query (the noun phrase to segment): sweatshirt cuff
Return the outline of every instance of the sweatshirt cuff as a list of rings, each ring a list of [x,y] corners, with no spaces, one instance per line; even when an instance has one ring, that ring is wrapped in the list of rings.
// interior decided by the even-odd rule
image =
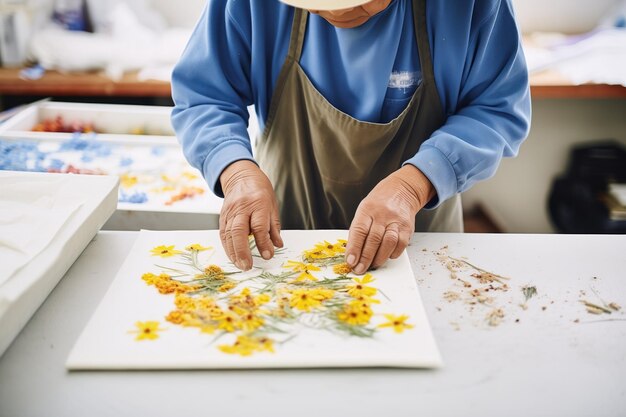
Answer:
[[[221,173],[231,164],[240,160],[249,160],[255,163],[250,149],[238,140],[231,140],[222,144],[215,149],[206,158],[203,164],[203,173],[206,181],[209,186],[217,196],[223,198],[224,196],[220,180]]]
[[[436,196],[423,207],[426,209],[432,209],[436,208],[442,203],[457,193],[458,189],[456,174],[451,163],[440,150],[431,146],[422,146],[414,157],[406,161],[403,165],[410,164],[419,169],[430,181],[433,185],[436,191]]]

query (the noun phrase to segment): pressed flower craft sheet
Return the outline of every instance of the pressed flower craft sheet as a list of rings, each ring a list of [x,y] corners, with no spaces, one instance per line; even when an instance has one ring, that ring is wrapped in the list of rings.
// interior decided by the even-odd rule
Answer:
[[[439,367],[441,359],[422,304],[407,254],[364,276],[355,276],[343,262],[347,231],[319,231],[282,231],[285,247],[269,262],[260,258],[252,240],[254,269],[241,273],[228,260],[221,246],[218,231],[173,231],[163,232],[141,231],[132,250],[68,358],[67,367],[72,370],[119,369],[304,368],[335,367]]]

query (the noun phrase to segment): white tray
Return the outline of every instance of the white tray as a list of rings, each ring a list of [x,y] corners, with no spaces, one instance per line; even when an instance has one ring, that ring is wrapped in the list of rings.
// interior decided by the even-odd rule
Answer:
[[[160,138],[175,142],[175,134],[170,121],[171,107],[163,106],[151,106],[129,105],[52,102],[41,102],[25,108],[0,126],[0,135],[42,138],[53,136],[68,139],[74,135],[70,133],[42,132],[33,132],[32,130],[38,123],[61,116],[66,123],[79,122],[93,124],[101,139],[105,139],[119,135],[127,136],[137,129],[141,129],[146,133],[133,135],[137,139]]]
[[[82,204],[63,224],[54,235],[50,243],[19,269],[4,279],[0,289],[0,356],[3,353],[91,240],[115,210],[117,199],[118,178],[108,176],[63,175],[64,183],[60,191],[46,196],[57,201],[79,197]],[[46,184],[58,183],[60,176],[43,173],[29,173],[6,171],[0,171],[0,180],[15,182],[26,178],[46,190]],[[0,194],[0,199],[9,201],[10,196]]]
[[[217,228],[222,202],[208,187],[201,174],[187,163],[177,142],[161,138],[141,138],[119,135],[108,137],[101,135],[82,135],[79,139],[54,136],[46,137],[0,137],[0,143],[17,147],[8,150],[8,154],[22,154],[25,162],[14,165],[0,165],[0,169],[8,169],[30,171],[44,171],[57,170],[67,172],[70,165],[81,173],[86,171],[135,179],[136,183],[122,181],[120,187],[118,210],[104,228],[108,230],[137,230],[148,228],[157,230],[180,229]],[[197,195],[177,201],[172,201],[173,197],[182,193],[186,187],[196,190]],[[87,150],[77,149],[80,143],[90,146]],[[142,196],[138,201],[129,196]],[[61,146],[68,146],[66,150],[60,151]]]

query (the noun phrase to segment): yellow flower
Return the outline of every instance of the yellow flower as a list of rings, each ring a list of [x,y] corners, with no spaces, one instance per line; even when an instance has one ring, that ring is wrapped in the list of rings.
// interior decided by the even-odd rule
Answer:
[[[155,283],[159,278],[159,277],[152,273],[146,273],[142,275],[142,280],[144,280],[145,281],[147,285],[154,285]]]
[[[370,309],[368,305],[364,305],[359,302],[352,302],[344,307],[344,309],[337,314],[338,319],[348,324],[353,325],[364,325],[369,323],[373,314],[372,310]]]
[[[152,192],[159,193],[165,193],[170,192],[175,190],[175,187],[171,186],[165,186],[161,187],[156,187],[151,189]]]
[[[142,279],[149,285],[155,286],[161,294],[182,293],[190,292],[195,290],[199,287],[193,285],[189,285],[184,283],[172,280],[168,274],[163,273],[158,276],[150,273],[142,275]]]
[[[175,245],[169,246],[162,245],[156,247],[151,250],[152,254],[152,256],[159,256],[163,258],[169,257],[182,253],[182,252],[174,249]]]
[[[206,296],[202,296],[202,297],[197,299],[196,301],[196,305],[198,309],[205,310],[211,310],[217,307],[217,305],[214,299],[210,297]]]
[[[321,269],[313,264],[294,261],[288,260],[283,267],[283,268],[287,268],[291,269],[296,272],[307,271],[320,271]]]
[[[261,294],[255,297],[254,298],[254,303],[256,306],[260,306],[263,305],[267,303],[271,300],[271,298],[269,294]]]
[[[368,273],[362,279],[356,278],[354,280],[357,284],[347,286],[347,290],[348,294],[355,298],[357,298],[361,296],[370,297],[374,296],[377,292],[376,288],[365,285],[374,281],[372,275]]]
[[[248,332],[252,332],[262,326],[264,323],[264,319],[252,313],[248,313],[241,317],[241,325],[244,330]]]
[[[333,297],[336,291],[325,288],[314,288],[316,289],[311,289],[310,292],[316,297],[322,300],[323,301],[329,299]]]
[[[221,285],[218,289],[219,292],[227,292],[231,290],[236,287],[236,284],[232,282],[226,282],[225,284]]]
[[[369,297],[364,295],[359,295],[361,296],[355,297],[355,301],[357,301],[361,303],[361,304],[368,305],[368,306],[372,304],[380,304],[380,301],[377,299]]]
[[[241,328],[241,323],[233,315],[229,314],[223,314],[218,320],[217,328],[220,330],[223,330],[227,332],[233,332]]]
[[[303,259],[307,261],[313,261],[327,258],[327,256],[323,250],[321,249],[314,249],[310,250],[305,250],[303,253]]]
[[[320,307],[324,301],[333,297],[335,291],[326,289],[297,289],[292,291],[292,294],[290,300],[290,306],[299,310],[308,312],[315,308]]]
[[[333,271],[335,274],[342,275],[346,275],[352,271],[352,268],[346,263],[341,263],[333,266]]]
[[[195,174],[190,172],[185,172],[181,175],[188,180],[194,180],[199,178],[198,175]]]
[[[196,303],[194,299],[190,297],[180,293],[178,293],[175,297],[175,305],[178,309],[183,310],[192,310],[196,309]]]
[[[325,241],[321,243],[316,244],[313,249],[303,251],[303,259],[306,261],[310,261],[323,260],[336,257],[344,253],[347,243],[345,240],[339,239],[335,244]]]
[[[135,338],[136,341],[147,340],[154,340],[159,337],[158,332],[166,329],[158,327],[161,325],[158,321],[151,321],[141,322],[139,321],[134,324],[138,328],[128,333],[136,333],[137,335]]]
[[[345,253],[345,249],[347,244],[347,241],[340,239],[335,243],[333,244],[329,243],[331,242],[324,241],[323,246],[323,248],[328,255],[334,256],[338,254]]]
[[[242,356],[249,356],[256,352],[260,352],[267,351],[272,353],[274,352],[273,341],[266,337],[256,338],[242,335],[237,337],[237,338],[233,345],[219,345],[218,348],[223,352],[229,354],[238,354]]]
[[[133,176],[128,174],[124,174],[120,175],[120,185],[124,188],[130,188],[137,184],[138,180],[137,176]]]
[[[388,322],[379,325],[378,328],[392,327],[396,333],[402,333],[404,330],[413,328],[415,326],[405,322],[410,316],[404,315],[397,316],[390,314],[385,314],[386,319],[387,317]]]
[[[216,327],[212,325],[204,325],[200,327],[200,331],[203,333],[208,334],[212,334],[216,331]]]
[[[320,271],[321,269],[313,264],[293,261],[289,260],[282,268],[289,268],[293,270],[291,271],[297,272],[301,272],[295,280],[296,282],[300,282],[306,280],[317,281],[317,278],[310,273],[310,271]]]
[[[222,268],[217,265],[209,265],[204,268],[204,275],[209,278],[216,279],[223,279],[225,278],[225,274]],[[203,276],[199,274],[198,278],[203,278]]]
[[[184,248],[188,251],[192,251],[199,252],[209,250],[214,248],[210,246],[204,247],[201,245],[197,243],[189,245]]]
[[[174,324],[182,324],[184,320],[184,314],[182,311],[178,310],[174,310],[169,313],[165,318],[165,320],[170,322]]]

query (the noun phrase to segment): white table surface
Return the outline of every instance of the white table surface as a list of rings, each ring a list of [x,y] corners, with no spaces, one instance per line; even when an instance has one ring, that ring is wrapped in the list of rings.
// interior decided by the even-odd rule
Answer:
[[[194,415],[231,416],[465,416],[626,416],[626,313],[598,316],[587,314],[579,298],[597,301],[591,287],[606,301],[626,306],[626,236],[506,235],[439,234],[415,235],[409,253],[428,315],[446,365],[439,370],[354,369],[152,372],[66,372],[64,365],[69,352],[108,287],[136,237],[136,232],[100,232],[0,360],[0,416],[190,416]],[[489,327],[484,320],[484,312],[460,302],[449,303],[441,297],[445,291],[458,288],[432,252],[448,244],[450,256],[466,256],[469,261],[491,271],[510,277],[510,291],[499,296],[507,315],[499,327]],[[523,300],[520,287],[527,284],[536,285],[540,295],[530,300],[526,311],[517,306]]]

